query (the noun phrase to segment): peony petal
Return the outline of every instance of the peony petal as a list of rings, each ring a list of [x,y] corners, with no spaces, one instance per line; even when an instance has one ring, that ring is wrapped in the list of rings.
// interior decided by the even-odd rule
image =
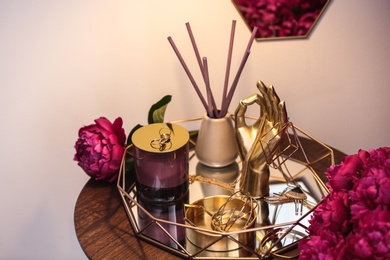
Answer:
[[[123,121],[121,117],[119,117],[115,119],[112,125],[113,125],[113,132],[117,133],[118,131],[118,130],[122,129]]]
[[[114,132],[114,129],[112,124],[108,119],[104,117],[101,117],[95,120],[96,124],[105,130],[111,133]]]
[[[114,121],[113,126],[114,132],[116,135],[118,139],[118,143],[121,145],[124,145],[126,141],[126,136],[124,128],[122,127],[123,123],[122,119],[123,118],[119,117]]]

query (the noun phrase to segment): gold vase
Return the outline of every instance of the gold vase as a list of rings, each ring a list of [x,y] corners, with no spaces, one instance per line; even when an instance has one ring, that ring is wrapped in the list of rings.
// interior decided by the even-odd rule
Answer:
[[[231,115],[228,112],[224,118],[209,118],[206,112],[202,119],[196,144],[195,151],[197,157],[200,163],[210,167],[224,167],[229,165],[236,161],[238,155],[238,151],[235,136],[235,132]]]

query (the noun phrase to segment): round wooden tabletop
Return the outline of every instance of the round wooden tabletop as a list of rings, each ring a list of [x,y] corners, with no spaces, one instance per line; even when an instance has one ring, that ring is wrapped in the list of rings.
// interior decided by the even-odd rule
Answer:
[[[108,183],[90,179],[81,191],[76,203],[74,215],[74,221],[77,238],[88,259],[179,259],[179,258],[157,247],[139,239],[135,236],[124,208],[122,202],[116,183]],[[312,155],[320,155],[327,151],[322,145],[310,139],[304,138],[299,139],[306,153]],[[314,164],[313,168],[320,174],[323,174],[327,169],[329,164],[319,163]],[[336,164],[340,163],[342,158],[345,154],[333,148],[334,157]],[[302,154],[297,153],[294,157],[302,157]]]

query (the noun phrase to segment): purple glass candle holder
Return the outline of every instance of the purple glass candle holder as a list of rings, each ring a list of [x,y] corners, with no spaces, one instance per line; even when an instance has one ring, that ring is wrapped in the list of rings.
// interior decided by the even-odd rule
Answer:
[[[143,234],[152,238],[164,244],[174,248],[179,248],[178,243],[184,246],[185,242],[186,228],[172,224],[160,222],[160,226],[153,222],[152,219],[142,210],[138,208],[138,224],[141,229],[144,228]],[[138,197],[137,200],[140,205],[155,218],[171,222],[183,224],[185,223],[185,203],[188,203],[189,195],[188,191],[183,197],[175,201],[157,202],[143,199],[143,197]],[[168,232],[177,242],[173,241],[169,235],[165,232]]]
[[[188,202],[189,174],[189,134],[187,130],[177,125],[158,123],[145,126],[137,130],[132,136],[134,164],[136,176],[137,198],[139,203],[152,215],[157,218],[167,220],[178,223],[184,224],[184,204]],[[169,237],[165,233],[158,225],[153,225],[143,232],[149,236],[168,245],[172,244]],[[167,229],[172,236],[179,241],[184,241],[185,232],[175,227],[167,227]],[[139,212],[139,224],[141,228],[150,222],[141,209]]]

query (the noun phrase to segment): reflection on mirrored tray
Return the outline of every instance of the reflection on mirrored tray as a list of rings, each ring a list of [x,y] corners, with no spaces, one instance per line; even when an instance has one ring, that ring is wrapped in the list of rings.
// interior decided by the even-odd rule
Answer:
[[[237,181],[239,176],[241,163],[237,162],[222,168],[212,168],[199,163],[195,156],[191,157],[189,168],[189,173],[192,180],[188,195],[160,206],[151,206],[136,196],[136,187],[132,188],[130,195],[137,203],[130,201],[130,214],[138,234],[186,255],[200,257],[253,257],[266,256],[298,241],[303,237],[307,236],[305,229],[308,224],[310,210],[321,201],[326,192],[314,176],[312,171],[304,164],[290,160],[285,161],[282,169],[271,169],[270,186],[270,195],[265,199],[251,201],[244,197],[234,197],[234,200],[230,201],[231,196],[238,185]],[[216,215],[228,229],[221,231],[219,227],[213,226],[216,220]]]
[[[238,178],[239,174],[239,166],[237,162],[235,162],[225,167],[219,168],[214,168],[206,166],[199,162],[195,163],[196,157],[192,163],[196,165],[195,171],[195,175],[203,177],[203,178],[212,180],[213,179],[223,182],[227,184],[234,182]],[[194,200],[200,199],[206,197],[217,195],[231,195],[232,191],[222,187],[220,187],[214,184],[206,183],[201,183],[200,181],[199,185],[201,190],[197,199],[196,194],[192,195]]]

